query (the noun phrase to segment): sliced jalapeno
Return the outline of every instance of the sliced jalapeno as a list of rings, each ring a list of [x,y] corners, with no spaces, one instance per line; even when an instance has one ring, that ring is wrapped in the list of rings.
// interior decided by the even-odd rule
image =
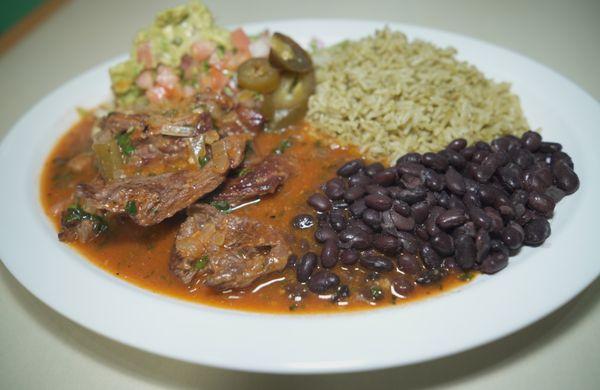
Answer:
[[[280,33],[274,33],[271,39],[271,48],[269,56],[269,59],[273,65],[284,70],[296,73],[306,73],[311,71],[313,67],[311,57],[301,46],[288,36]]]
[[[238,83],[239,87],[262,93],[269,93],[274,91],[278,87],[280,79],[279,71],[272,66],[266,58],[251,58],[240,65],[238,69]]]
[[[272,94],[272,104],[275,109],[285,108],[287,109],[295,107],[306,103],[311,94],[314,92],[316,83],[314,75],[314,71],[306,74],[287,74],[282,77],[278,87]]]

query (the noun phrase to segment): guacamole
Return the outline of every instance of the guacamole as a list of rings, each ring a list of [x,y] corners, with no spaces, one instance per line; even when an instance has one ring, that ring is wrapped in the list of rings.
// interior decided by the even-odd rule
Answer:
[[[122,106],[136,106],[145,104],[145,98],[143,92],[135,83],[137,76],[145,69],[145,65],[138,61],[138,49],[143,45],[149,45],[151,49],[151,69],[155,69],[160,64],[167,65],[178,70],[183,55],[189,53],[192,44],[198,41],[209,40],[226,49],[230,49],[232,45],[229,31],[216,25],[212,15],[205,5],[196,0],[192,0],[187,4],[175,7],[162,12],[157,15],[153,24],[137,33],[130,55],[130,59],[113,67],[109,70],[111,82],[117,105]]]

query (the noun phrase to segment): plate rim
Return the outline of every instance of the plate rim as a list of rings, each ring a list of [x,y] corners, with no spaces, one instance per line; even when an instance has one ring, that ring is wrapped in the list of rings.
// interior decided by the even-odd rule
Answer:
[[[67,307],[46,300],[47,296],[38,296],[36,288],[32,288],[17,275],[24,276],[15,269],[14,261],[9,261],[4,245],[0,245],[0,258],[11,273],[29,292],[62,315],[96,333],[139,349],[180,360],[212,366],[248,371],[287,373],[315,373],[357,371],[388,367],[397,365],[397,356],[390,359],[356,359],[345,361],[331,360],[320,366],[321,362],[290,361],[269,366],[263,366],[254,362],[244,364],[238,361],[232,363],[228,360],[204,359],[198,356],[192,358],[153,349],[100,330],[70,313]],[[585,98],[593,100],[597,112],[599,107],[598,102],[586,91],[561,74],[521,54],[491,43],[457,33],[403,23],[354,19],[304,18],[266,21],[242,24],[241,27],[249,29],[279,25],[321,23],[359,24],[366,25],[389,26],[393,29],[404,32],[409,30],[446,35],[451,39],[469,40],[476,44],[504,52],[509,55],[528,62],[536,67],[541,67],[562,83],[566,83],[579,94],[583,94]],[[277,317],[276,321],[289,325],[290,321],[295,322],[306,322],[305,319],[318,317],[319,321],[332,323],[339,326],[341,318],[360,316],[371,319],[370,324],[380,321],[372,317],[383,318],[388,317],[390,311],[407,310],[423,312],[423,309],[411,309],[415,307],[430,307],[432,302],[452,296],[451,293],[400,308],[389,308],[332,315],[327,314],[275,315],[260,313],[233,312],[202,306],[202,310],[209,318],[213,315],[251,318]],[[433,351],[425,352],[418,358],[402,360],[402,365],[415,363],[460,352],[505,336],[518,330],[536,321],[557,309],[573,298],[595,280],[598,272],[572,294],[566,297],[556,306],[556,302],[537,312],[537,316],[530,316],[528,321],[512,327],[504,327],[502,332],[495,332],[495,336],[479,338],[474,337],[471,341],[453,349],[449,348],[442,354]],[[49,100],[56,97],[86,76],[98,72],[124,56],[122,55],[95,66],[64,83],[44,97],[22,116],[4,136],[0,145],[0,161],[4,160],[7,146],[15,136],[16,130],[24,126],[28,118]],[[120,291],[124,289],[133,289],[137,295],[143,290],[142,296],[155,300],[156,295],[117,279]],[[195,311],[199,305],[180,301],[173,298],[166,298],[166,304],[178,307],[192,305]],[[115,278],[99,268],[95,270],[103,274],[113,282]],[[37,170],[34,182],[38,183],[40,170]],[[5,207],[6,202],[0,202],[0,211]],[[84,266],[96,267],[86,260]],[[62,247],[61,252],[74,251]],[[37,190],[34,199],[38,202]],[[5,199],[5,194],[1,194],[0,199]],[[367,29],[363,29],[363,35],[367,34]],[[438,42],[432,42],[439,46]],[[41,216],[47,220],[45,215]]]

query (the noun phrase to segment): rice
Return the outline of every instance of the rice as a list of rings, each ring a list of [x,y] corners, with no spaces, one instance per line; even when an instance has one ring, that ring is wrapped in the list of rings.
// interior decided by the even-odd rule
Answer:
[[[501,135],[520,134],[529,128],[520,106],[519,98],[511,92],[509,83],[497,83],[487,78],[475,67],[455,58],[456,50],[452,48],[439,48],[429,43],[417,40],[409,42],[404,34],[386,28],[369,37],[353,42],[348,41],[319,51],[314,55],[317,66],[317,88],[309,103],[308,119],[316,130],[334,138],[343,145],[354,144],[370,158],[392,161],[408,152],[422,152],[439,150],[456,138],[465,138],[470,142],[480,140],[489,141]]]

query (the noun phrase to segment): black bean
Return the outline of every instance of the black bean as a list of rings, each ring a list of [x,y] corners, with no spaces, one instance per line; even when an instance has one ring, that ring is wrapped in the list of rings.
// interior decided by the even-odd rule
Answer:
[[[412,254],[416,254],[420,249],[418,239],[413,234],[406,232],[396,232],[396,236],[399,240],[401,244],[403,249],[407,252]]]
[[[454,243],[452,237],[444,232],[441,232],[436,235],[431,237],[430,242],[431,246],[442,256],[451,256],[454,252]]]
[[[557,186],[568,194],[574,193],[579,187],[579,178],[568,164],[568,163],[563,160],[555,162],[552,167],[552,171],[556,181]]]
[[[416,275],[422,269],[422,265],[419,257],[414,254],[403,252],[398,256],[397,260],[398,268],[404,273],[412,275]]]
[[[466,210],[466,206],[462,200],[457,196],[453,194],[449,197],[448,208],[456,208],[464,210]]]
[[[516,223],[512,222],[503,228],[500,234],[501,239],[508,248],[512,250],[516,250],[520,248],[523,244],[525,234],[523,228]]]
[[[373,175],[373,182],[382,186],[388,186],[393,185],[396,179],[396,173],[395,169],[391,168],[388,168]]]
[[[493,151],[496,152],[501,151],[506,152],[509,148],[510,141],[508,137],[500,137],[491,141],[490,145]]]
[[[348,244],[350,248],[359,249],[366,249],[370,247],[371,243],[371,238],[370,234],[356,227],[353,227],[346,229],[339,234],[339,239],[344,243]]]
[[[442,213],[437,217],[436,222],[439,227],[443,229],[449,229],[461,225],[467,221],[467,218],[465,214],[464,210],[458,209],[451,209]]]
[[[349,287],[346,285],[341,285],[339,286],[338,286],[336,291],[332,299],[333,302],[337,302],[342,301],[350,297],[351,293]]]
[[[315,268],[317,264],[317,255],[313,252],[307,252],[301,257],[300,261],[297,265],[296,269],[297,279],[300,282],[304,282],[308,281]]]
[[[331,239],[326,241],[323,245],[322,250],[320,255],[321,265],[325,268],[332,268],[337,263],[338,259],[339,250],[338,249],[336,240]]]
[[[543,193],[549,186],[553,184],[553,178],[552,171],[547,167],[542,167],[532,171],[528,171],[524,173],[522,183],[521,183],[523,188],[528,191],[533,191]]]
[[[476,151],[476,148],[473,146],[468,146],[461,150],[461,155],[467,160],[471,160],[473,156]]]
[[[491,242],[490,249],[492,252],[496,251],[504,253],[507,256],[511,255],[510,254],[509,248],[500,240],[493,239]]]
[[[430,244],[424,244],[420,251],[422,260],[426,267],[431,268],[436,268],[440,267],[442,263],[442,259]]]
[[[555,202],[547,195],[534,192],[531,192],[528,198],[527,205],[532,209],[536,211],[542,215],[546,217],[551,217],[553,213],[555,205]]]
[[[331,184],[327,183],[325,187],[324,192],[327,197],[332,200],[338,200],[342,198],[345,192],[345,190],[343,186],[343,183],[341,186],[336,183],[337,184]],[[331,179],[334,180],[336,179]]]
[[[414,228],[415,224],[415,220],[411,217],[405,217],[396,212],[390,214],[391,216],[392,221],[395,227],[399,230],[406,231],[410,231]]]
[[[475,206],[467,207],[467,211],[470,218],[478,228],[489,230],[492,222],[491,218],[480,208]]]
[[[315,231],[314,236],[315,240],[322,243],[328,240],[337,238],[337,234],[336,233],[331,227],[327,226],[322,226]]]
[[[399,243],[397,238],[393,236],[386,234],[378,234],[374,235],[372,243],[373,247],[382,253],[393,254],[398,248]]]
[[[533,154],[529,151],[525,149],[520,149],[515,152],[515,157],[514,155],[513,160],[520,168],[525,169],[529,168],[534,162],[534,158]]]
[[[294,228],[301,229],[305,229],[310,228],[314,225],[315,221],[313,216],[309,214],[300,214],[295,217],[294,217],[292,221],[292,225]]]
[[[498,173],[504,185],[508,190],[513,191],[521,187],[522,178],[521,171],[518,165],[514,163],[509,163],[506,165],[498,169]]]
[[[416,284],[408,278],[404,276],[397,276],[392,283],[392,288],[395,293],[402,296],[402,297],[406,297],[410,295],[413,291]]]
[[[548,153],[559,152],[562,150],[562,146],[560,143],[550,142],[542,142],[538,150],[538,152],[544,153]]]
[[[384,211],[390,209],[392,205],[392,199],[387,196],[378,194],[372,194],[365,196],[365,204],[370,208],[374,210],[380,211]]]
[[[346,218],[342,209],[335,209],[330,212],[329,217],[329,222],[331,226],[334,230],[339,232],[345,228],[347,224],[346,222]]]
[[[567,195],[566,192],[559,188],[555,186],[551,186],[543,193],[548,196],[556,203],[557,203],[561,200]]]
[[[493,274],[505,268],[508,264],[508,255],[501,252],[492,252],[483,260],[479,269],[481,273],[488,274]]]
[[[356,217],[360,217],[367,208],[366,203],[365,205],[364,199],[360,198],[362,199],[357,199],[349,208],[350,212]]]
[[[459,195],[463,195],[466,190],[464,177],[459,173],[452,167],[449,167],[445,174],[445,179],[447,188],[453,193]]]
[[[402,184],[405,188],[409,189],[413,189],[424,186],[423,185],[423,180],[419,177],[405,174],[400,177],[399,184]]]
[[[325,195],[317,193],[312,195],[308,198],[308,204],[316,210],[322,212],[328,211],[331,207],[331,202]]]
[[[380,227],[382,220],[381,212],[368,208],[363,212],[362,217],[362,219],[367,225],[372,227],[376,229]]]
[[[354,219],[349,221],[347,225],[348,225],[349,228],[356,228],[368,234],[372,234],[373,233],[373,229],[367,225],[360,219]]]
[[[357,263],[359,259],[360,255],[359,254],[356,250],[350,249],[343,249],[340,251],[339,258],[340,262],[344,265],[353,265]]]
[[[401,157],[396,161],[396,164],[407,162],[412,163],[421,163],[422,159],[422,156],[418,153],[408,153]]]
[[[388,189],[377,184],[370,184],[365,187],[367,193],[370,194],[375,194],[388,196],[389,191],[388,190]]]
[[[433,191],[440,191],[444,188],[445,184],[445,180],[443,175],[437,173],[433,170],[429,169],[424,169],[421,177],[426,187]]]
[[[456,228],[451,232],[454,234],[458,234],[456,235],[464,234],[473,237],[475,237],[477,233],[477,229],[474,223],[469,221],[464,224],[463,225]]]
[[[420,176],[423,169],[425,169],[425,168],[422,164],[406,162],[403,162],[396,165],[396,168],[399,175],[409,175],[418,177]]]
[[[414,203],[411,207],[412,215],[416,223],[423,223],[427,218],[431,206],[430,206],[429,202],[425,201],[421,201],[421,202]]]
[[[360,258],[359,263],[362,267],[372,271],[383,272],[390,272],[393,268],[393,262],[388,258],[382,256],[370,255],[365,255]]]
[[[334,273],[330,271],[326,270],[321,270],[312,275],[308,282],[308,287],[310,291],[317,294],[321,294],[330,291],[334,289],[339,285],[340,281],[339,277]]]
[[[403,201],[399,200],[394,200],[392,206],[393,210],[395,211],[399,214],[405,217],[409,217],[412,213],[411,206],[407,203]]]
[[[542,218],[534,218],[527,222],[524,226],[525,237],[524,238],[524,244],[531,246],[538,246],[544,243],[545,240],[550,236],[551,232],[550,225],[546,219]]]
[[[437,171],[443,172],[447,169],[448,165],[448,161],[446,157],[441,154],[435,153],[425,153],[422,157],[422,164]]]
[[[441,230],[437,224],[437,219],[441,214],[445,212],[444,208],[437,206],[433,206],[430,210],[428,217],[425,222],[426,229],[429,236],[437,235]]]
[[[449,194],[444,191],[442,192],[436,193],[434,194],[435,202],[436,203],[440,206],[446,209],[450,208],[450,204],[451,200]]]
[[[542,138],[539,133],[532,131],[528,131],[523,134],[521,138],[522,144],[524,148],[531,152],[536,152],[540,147],[542,142]]]
[[[358,159],[347,162],[338,169],[337,174],[340,176],[345,177],[349,177],[357,173],[360,169],[364,167],[364,164],[362,160]]]
[[[483,161],[490,153],[489,151],[479,149],[477,150],[476,150],[471,159],[471,161],[477,164],[481,164]]]
[[[477,262],[481,262],[488,254],[491,248],[491,240],[489,235],[486,230],[480,229],[475,238],[476,258]]]
[[[380,163],[376,162],[369,165],[365,168],[365,172],[368,176],[373,177],[375,174],[384,170],[384,166]]]
[[[427,190],[421,187],[410,189],[405,189],[401,191],[398,196],[398,199],[403,201],[411,205],[414,203],[424,200],[427,194]]]
[[[359,172],[349,177],[348,181],[350,186],[365,186],[371,183],[371,178],[364,173],[359,171]]]
[[[490,152],[491,151],[491,147],[490,145],[483,141],[477,141],[474,146],[477,150],[481,150]]]
[[[466,139],[462,138],[457,138],[459,139],[455,139],[452,141],[446,147],[455,151],[460,151],[466,147],[467,143]]]
[[[294,254],[291,254],[288,258],[286,265],[286,268],[295,268],[298,261],[298,256]]]
[[[427,228],[425,224],[418,224],[417,226],[416,224],[414,231],[415,231],[415,235],[422,240],[425,241],[429,240],[429,234]]]
[[[460,153],[451,149],[446,149],[444,152],[449,164],[450,165],[458,169],[460,169],[464,168],[466,164],[466,160],[464,156]]]
[[[465,234],[462,234],[457,236],[454,240],[455,252],[455,261],[462,269],[467,270],[472,268],[475,262],[476,256],[476,251],[475,242],[473,238]]]
[[[491,207],[486,207],[483,209],[490,219],[490,231],[495,232],[499,232],[502,228],[504,223],[502,217],[499,212],[495,209]]]
[[[553,165],[559,161],[563,161],[572,169],[574,169],[574,164],[570,156],[567,154],[561,151],[562,152],[558,152],[552,153],[551,158],[550,165]]]
[[[343,196],[345,200],[349,202],[353,202],[358,199],[362,197],[365,193],[366,192],[364,187],[360,186],[354,186],[346,190]]]

